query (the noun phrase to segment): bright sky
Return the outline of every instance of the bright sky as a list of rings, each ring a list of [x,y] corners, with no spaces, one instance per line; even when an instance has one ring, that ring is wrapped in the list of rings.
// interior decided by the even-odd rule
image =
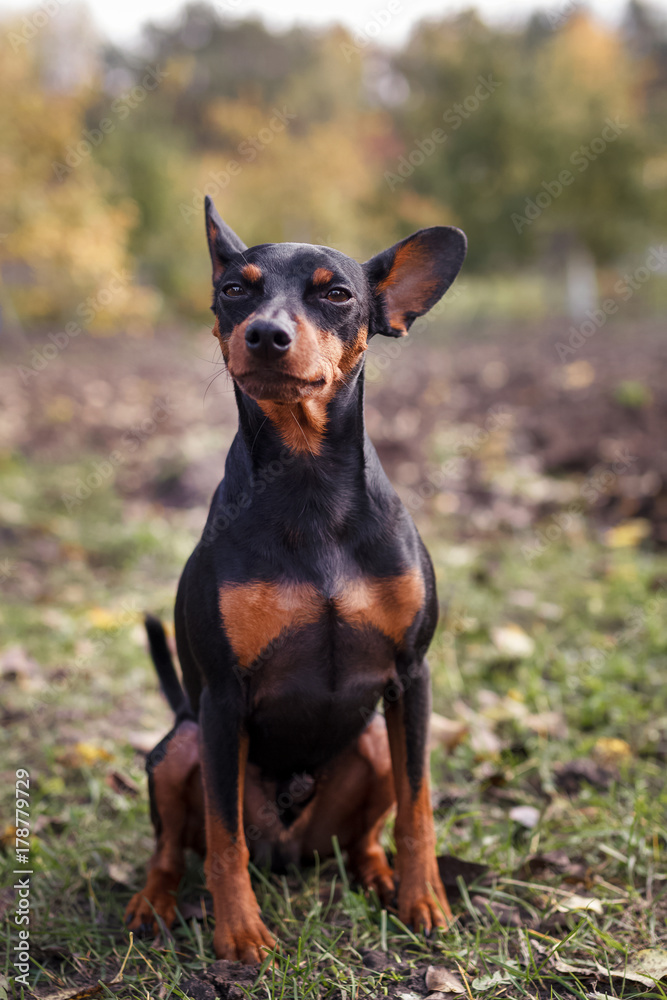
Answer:
[[[385,24],[377,39],[388,44],[399,42],[405,37],[413,23],[421,17],[449,14],[474,6],[489,20],[507,22],[518,20],[538,8],[556,17],[576,6],[572,0],[475,0],[369,0],[336,0],[335,4],[316,3],[311,0],[232,0],[213,0],[221,14],[239,18],[260,14],[271,26],[284,27],[296,22],[321,25],[337,20],[353,29],[362,30],[377,14]],[[116,42],[130,42],[136,39],[141,24],[148,19],[163,21],[172,19],[182,6],[181,0],[86,0],[99,29]],[[616,20],[625,8],[625,0],[590,0],[588,6],[605,19]],[[40,0],[0,0],[0,12],[31,10],[41,6]],[[667,0],[654,0],[653,7],[667,14]],[[55,2],[66,4],[72,0],[50,0],[49,6]],[[388,19],[382,13],[392,11]]]

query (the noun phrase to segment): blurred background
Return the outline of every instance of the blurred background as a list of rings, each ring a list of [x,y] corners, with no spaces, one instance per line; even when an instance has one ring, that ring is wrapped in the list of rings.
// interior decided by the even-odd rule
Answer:
[[[323,243],[363,258],[421,226],[442,223],[460,225],[470,238],[465,287],[452,311],[458,320],[567,316],[580,320],[606,297],[619,297],[616,281],[642,265],[664,237],[667,214],[667,8],[635,2],[599,13],[562,0],[519,21],[512,5],[489,4],[489,20],[473,9],[448,15],[444,3],[422,21],[402,0],[346,12],[346,24],[276,26],[245,14],[242,0],[178,7],[139,27],[136,13],[99,4],[100,16],[125,42],[110,42],[92,10],[70,1],[49,0],[2,15],[0,255],[3,338],[37,325],[65,323],[89,295],[96,300],[84,327],[93,334],[119,330],[145,337],[164,321],[205,318],[209,289],[201,220],[202,198],[208,191],[247,243],[287,240]],[[654,261],[653,279],[623,309],[625,316],[654,314],[665,304],[665,256]],[[127,277],[108,302],[101,301],[115,269]]]
[[[450,757],[434,757],[439,828],[449,851],[511,871],[529,842],[508,817],[510,806],[529,804],[550,819],[529,841],[579,851],[619,886],[664,869],[667,741],[667,614],[667,4],[482,3],[477,10],[427,0],[379,0],[372,5],[253,4],[238,0],[191,5],[44,0],[0,9],[0,626],[0,745],[11,792],[15,766],[35,769],[35,866],[41,870],[37,951],[47,971],[60,962],[52,943],[70,933],[88,954],[90,882],[115,935],[124,897],[139,886],[151,841],[144,796],[143,755],[171,725],[144,648],[141,614],[150,609],[170,623],[178,574],[198,538],[237,423],[234,396],[211,331],[210,276],[202,213],[206,194],[247,244],[287,240],[326,244],[363,260],[420,227],[452,223],[468,233],[469,255],[455,286],[404,342],[374,340],[367,355],[367,427],[392,480],[435,557],[442,620],[431,658],[438,723],[433,730]],[[607,841],[621,862],[613,875]]]

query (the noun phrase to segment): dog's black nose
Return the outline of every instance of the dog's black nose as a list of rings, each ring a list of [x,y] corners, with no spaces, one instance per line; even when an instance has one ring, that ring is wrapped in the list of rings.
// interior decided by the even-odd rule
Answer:
[[[245,341],[248,348],[255,356],[270,360],[285,354],[289,349],[293,341],[293,335],[282,326],[269,320],[255,320],[245,331]]]

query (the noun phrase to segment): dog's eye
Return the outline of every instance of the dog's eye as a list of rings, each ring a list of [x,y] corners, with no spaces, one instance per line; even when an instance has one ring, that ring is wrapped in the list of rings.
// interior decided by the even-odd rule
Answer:
[[[228,297],[239,297],[245,295],[245,291],[242,286],[236,283],[227,285],[223,289],[223,293]]]
[[[346,302],[351,298],[351,294],[346,290],[342,288],[331,288],[325,296],[328,301],[339,303]]]

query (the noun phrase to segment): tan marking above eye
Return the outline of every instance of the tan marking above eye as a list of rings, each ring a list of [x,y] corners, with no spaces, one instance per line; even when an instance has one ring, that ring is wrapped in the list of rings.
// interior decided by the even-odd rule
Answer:
[[[241,275],[248,281],[254,283],[259,282],[263,275],[261,269],[255,263],[247,263],[241,270]]]
[[[226,635],[241,666],[248,667],[284,632],[317,622],[325,613],[329,599],[311,584],[258,582],[246,584],[226,584],[219,590],[219,606]],[[423,604],[425,592],[423,579],[418,569],[414,568],[396,576],[388,577],[362,577],[342,582],[331,600],[338,617],[352,628],[374,627],[400,646],[405,635]]]
[[[321,267],[315,270],[311,279],[314,286],[322,286],[327,284],[333,280],[334,274],[331,270]]]

